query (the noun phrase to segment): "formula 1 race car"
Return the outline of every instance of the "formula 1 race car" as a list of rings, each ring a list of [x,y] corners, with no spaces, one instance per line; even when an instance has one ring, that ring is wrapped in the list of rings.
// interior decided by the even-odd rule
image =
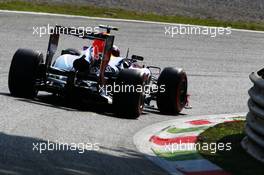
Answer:
[[[112,104],[117,115],[128,118],[136,118],[140,116],[145,105],[150,105],[151,100],[156,100],[158,108],[162,114],[176,114],[180,112],[187,103],[187,78],[186,74],[182,69],[171,67],[164,68],[161,72],[161,68],[153,66],[147,66],[138,64],[145,58],[133,54],[129,59],[128,52],[125,57],[118,57],[112,60],[112,54],[114,39],[114,35],[109,34],[113,30],[118,30],[117,28],[109,26],[100,26],[101,30],[106,30],[106,32],[97,33],[82,31],[67,27],[56,26],[54,31],[50,36],[45,62],[42,53],[28,49],[18,49],[14,55],[10,67],[8,84],[11,95],[18,97],[29,98],[33,98],[37,96],[38,91],[44,91],[65,97],[79,94],[77,98],[83,98],[88,101]],[[98,58],[88,60],[89,64],[85,65],[87,63],[78,62],[75,60],[85,60],[86,55],[81,51],[74,49],[68,49],[62,50],[61,55],[53,60],[56,51],[58,46],[59,37],[62,34],[70,35],[93,41],[101,41],[103,48],[101,51],[97,49]],[[80,65],[75,67],[74,65]]]

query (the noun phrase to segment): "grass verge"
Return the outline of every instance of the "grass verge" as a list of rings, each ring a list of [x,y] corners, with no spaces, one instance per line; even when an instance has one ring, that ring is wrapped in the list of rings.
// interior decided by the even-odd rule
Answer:
[[[216,126],[208,129],[202,133],[199,137],[199,143],[209,143],[207,144],[214,143],[231,143],[232,147],[231,151],[217,151],[215,154],[210,152],[210,150],[199,150],[199,153],[205,158],[218,165],[228,172],[235,175],[263,175],[264,169],[263,164],[259,162],[246,153],[243,149],[240,144],[241,140],[245,137],[244,129],[245,121],[238,121],[236,122],[224,123],[216,125]]]
[[[51,4],[36,2],[11,1],[4,2],[0,2],[0,9],[5,10],[29,11],[38,12],[56,13],[63,14],[78,15],[96,17],[115,18],[128,19],[132,19],[150,21],[164,22],[173,23],[178,23],[198,25],[225,27],[229,27],[243,29],[255,30],[259,30],[264,31],[264,23],[256,23],[240,22],[224,21],[220,21],[212,19],[204,19],[192,18],[180,16],[165,16],[149,13],[142,13],[131,11],[120,9],[104,8],[84,5],[82,6],[78,5],[62,4]]]

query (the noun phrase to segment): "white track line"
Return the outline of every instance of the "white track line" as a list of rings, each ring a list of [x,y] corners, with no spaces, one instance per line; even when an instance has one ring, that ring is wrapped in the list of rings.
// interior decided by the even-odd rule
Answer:
[[[214,27],[212,26],[192,25],[188,24],[173,23],[161,22],[148,21],[138,20],[122,19],[114,18],[110,18],[92,17],[86,16],[72,15],[60,14],[50,13],[38,12],[22,11],[4,10],[0,10],[0,13],[5,13],[24,14],[34,15],[49,16],[61,17],[72,18],[79,18],[83,19],[100,20],[110,21],[123,22],[140,23],[151,24],[170,25],[186,25],[200,27]],[[245,32],[254,33],[259,33],[263,34],[264,32],[264,31],[258,31],[242,29],[236,29],[232,28],[233,31]]]

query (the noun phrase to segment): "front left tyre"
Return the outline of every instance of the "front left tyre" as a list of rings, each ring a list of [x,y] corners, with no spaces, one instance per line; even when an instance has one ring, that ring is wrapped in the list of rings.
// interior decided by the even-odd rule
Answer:
[[[18,49],[14,55],[10,66],[8,82],[9,90],[12,96],[27,98],[34,98],[37,94],[37,90],[35,86],[35,82],[37,77],[40,63],[43,63],[43,55],[41,52],[35,51],[28,49]]]

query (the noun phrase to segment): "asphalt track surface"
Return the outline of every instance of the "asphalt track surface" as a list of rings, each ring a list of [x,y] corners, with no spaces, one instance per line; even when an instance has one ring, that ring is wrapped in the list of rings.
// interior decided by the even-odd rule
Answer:
[[[0,174],[121,174],[167,174],[165,172],[146,159],[136,149],[133,143],[133,137],[136,132],[148,125],[162,121],[183,117],[199,115],[245,112],[248,110],[246,105],[248,97],[247,92],[251,85],[248,77],[249,73],[262,67],[264,54],[264,34],[251,32],[233,31],[231,35],[212,38],[208,36],[184,35],[178,35],[171,38],[164,35],[164,24],[153,24],[72,18],[6,13],[0,12],[0,130]],[[74,104],[70,104],[45,93],[41,93],[36,100],[28,100],[11,97],[8,90],[8,71],[13,53],[20,47],[40,50],[46,52],[48,41],[48,36],[40,37],[33,35],[33,26],[41,26],[49,24],[53,25],[58,24],[69,26],[90,26],[94,27],[100,24],[107,24],[119,27],[120,31],[116,33],[116,43],[124,53],[128,46],[132,53],[144,56],[146,63],[163,67],[170,66],[184,67],[188,75],[190,99],[193,110],[184,110],[180,116],[168,116],[160,115],[157,111],[146,109],[144,114],[138,120],[131,120],[114,117],[111,113],[111,109],[98,110],[93,107],[78,109]],[[82,155],[76,151],[47,151],[41,154],[32,150],[34,143],[47,141],[69,143],[99,143],[101,151],[85,151]],[[70,42],[63,37],[60,47],[81,47],[77,40]]]

